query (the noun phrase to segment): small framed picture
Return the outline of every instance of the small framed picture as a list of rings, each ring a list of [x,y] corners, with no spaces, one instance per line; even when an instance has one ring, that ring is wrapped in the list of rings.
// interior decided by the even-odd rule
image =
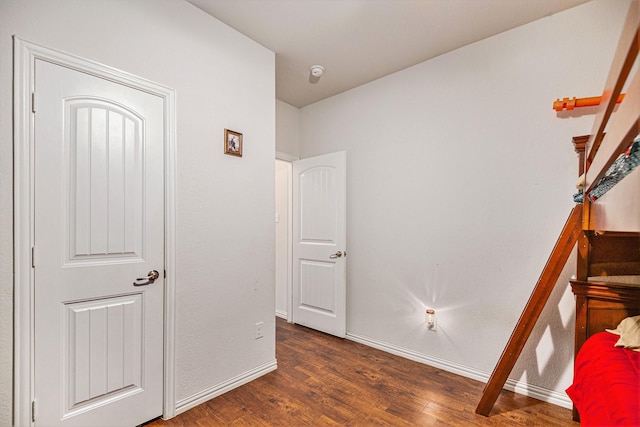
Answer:
[[[243,147],[243,137],[242,133],[236,132],[225,128],[224,133],[224,153],[227,154],[242,157]]]

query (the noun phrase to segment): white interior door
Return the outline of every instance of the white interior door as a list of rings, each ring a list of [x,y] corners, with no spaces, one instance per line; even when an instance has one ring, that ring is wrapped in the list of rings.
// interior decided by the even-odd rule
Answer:
[[[35,60],[35,214],[34,234],[35,318],[34,392],[36,404],[35,424],[48,426],[137,425],[162,414],[163,360],[164,208],[163,98],[41,60]],[[151,284],[147,277],[154,269],[160,276]]]
[[[293,322],[344,338],[346,331],[346,152],[338,152],[301,160],[293,162]]]

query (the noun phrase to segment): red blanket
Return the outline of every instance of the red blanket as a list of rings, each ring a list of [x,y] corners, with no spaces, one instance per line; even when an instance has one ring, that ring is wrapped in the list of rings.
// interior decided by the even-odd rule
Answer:
[[[640,426],[640,352],[613,346],[620,336],[605,331],[594,335],[585,342],[577,356],[574,369],[574,382],[566,391],[574,403],[579,413],[582,426]]]

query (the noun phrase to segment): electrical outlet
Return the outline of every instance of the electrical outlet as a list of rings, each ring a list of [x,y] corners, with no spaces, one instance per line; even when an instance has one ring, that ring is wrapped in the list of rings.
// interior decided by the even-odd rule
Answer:
[[[264,323],[262,321],[255,323],[255,338],[256,340],[262,338],[263,336],[263,327]]]

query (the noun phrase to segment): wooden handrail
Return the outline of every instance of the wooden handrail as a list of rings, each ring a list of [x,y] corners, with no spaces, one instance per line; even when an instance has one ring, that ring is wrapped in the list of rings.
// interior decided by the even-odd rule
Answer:
[[[496,400],[517,360],[559,277],[582,231],[582,205],[576,205],[572,210],[557,241],[519,320],[489,380],[484,389],[482,397],[476,409],[476,413],[486,416],[490,413]]]
[[[608,121],[615,107],[616,101],[621,92],[637,56],[640,40],[640,0],[632,0],[617,47],[603,92],[603,101],[596,116],[591,133],[587,158],[587,170],[592,162],[604,136],[604,131]]]
[[[595,158],[591,158],[591,162],[587,171],[585,179],[585,193],[589,192],[599,181],[605,174],[611,165],[618,157],[623,152],[628,148],[633,140],[640,132],[640,71],[633,78],[630,82],[628,95],[624,102],[616,113],[615,118],[612,118],[606,132]]]

